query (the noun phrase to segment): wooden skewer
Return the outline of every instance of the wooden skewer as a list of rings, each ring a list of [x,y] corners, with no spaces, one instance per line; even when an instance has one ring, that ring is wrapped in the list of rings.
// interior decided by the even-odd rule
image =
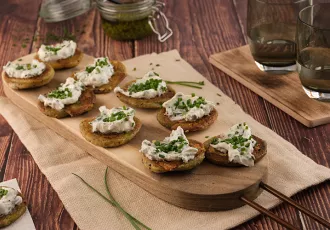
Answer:
[[[299,210],[303,213],[307,215],[316,221],[330,229],[330,223],[324,219],[322,217],[318,216],[309,210],[300,205],[290,198],[286,196],[270,186],[262,182],[261,182],[259,186],[268,192],[282,200],[290,204]]]
[[[290,198],[286,196],[270,186],[262,182],[261,182],[259,186],[268,192],[282,200],[290,204],[305,214],[312,218],[316,221],[330,229],[330,223],[321,217],[313,213],[309,210],[300,205]],[[286,221],[280,218],[268,210],[264,208],[255,202],[248,199],[244,197],[239,198],[248,205],[277,222],[282,225],[291,230],[295,230],[298,229]]]
[[[288,222],[280,218],[268,210],[264,208],[255,202],[248,199],[244,197],[239,198],[246,203],[248,205],[257,210],[261,213],[267,216],[288,229],[293,230],[298,230],[297,228]]]

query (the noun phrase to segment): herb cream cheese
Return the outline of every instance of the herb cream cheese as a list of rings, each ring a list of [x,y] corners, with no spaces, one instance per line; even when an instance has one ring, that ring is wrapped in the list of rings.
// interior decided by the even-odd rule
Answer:
[[[217,150],[228,154],[229,161],[247,166],[254,166],[254,157],[253,153],[256,142],[252,137],[251,128],[245,123],[240,123],[235,125],[231,127],[226,135],[222,138],[214,138],[212,141],[211,146]]]
[[[165,115],[168,116],[171,121],[185,120],[188,121],[194,121],[203,117],[210,114],[214,107],[214,102],[208,101],[201,97],[199,97],[194,94],[190,95],[186,95],[178,91],[174,97],[164,103],[163,102],[163,106],[166,110]]]
[[[167,87],[166,82],[159,77],[160,76],[156,72],[150,71],[143,78],[139,79],[133,83],[129,86],[127,91],[126,91],[119,87],[116,87],[114,90],[115,93],[119,92],[129,97],[136,98],[140,98],[149,99],[154,98],[163,94],[167,91]]]
[[[0,216],[10,214],[14,210],[16,205],[20,205],[22,202],[22,197],[20,196],[18,196],[18,191],[15,189],[7,187],[4,187],[0,188]]]
[[[72,104],[76,103],[81,95],[83,90],[84,90],[84,87],[82,83],[78,81],[76,81],[72,78],[67,78],[66,82],[61,84],[56,90],[54,90],[46,95],[39,95],[38,99],[45,104],[44,105],[44,106],[48,106],[54,109],[59,110],[63,109],[66,105]]]
[[[46,65],[42,62],[37,61],[39,60],[32,60],[32,62],[31,63],[23,64],[8,62],[3,68],[9,77],[14,78],[31,78],[42,74],[46,68]]]
[[[190,160],[194,159],[198,151],[198,149],[189,146],[189,142],[184,133],[183,129],[179,126],[177,129],[172,131],[169,137],[166,137],[163,141],[159,141],[151,142],[148,140],[143,140],[141,147],[140,152],[144,154],[148,159],[158,161],[172,161],[181,160],[186,163]]]
[[[134,129],[135,125],[134,117],[135,113],[135,110],[129,107],[124,106],[122,107],[118,107],[110,109],[108,109],[104,106],[100,106],[99,110],[101,114],[94,120],[90,123],[92,127],[92,132],[100,132],[104,134],[115,133],[121,133],[128,132]]]
[[[86,86],[89,86],[98,87],[103,85],[109,83],[109,80],[114,73],[114,68],[109,61],[107,57],[100,57],[102,58],[97,58],[94,60],[94,64],[88,65],[85,69],[84,71],[78,72],[74,76]]]
[[[68,58],[74,55],[76,50],[77,45],[74,41],[70,40],[71,41],[63,41],[62,43],[58,43],[53,45],[41,45],[41,46],[38,51],[38,57],[43,61],[49,62]]]

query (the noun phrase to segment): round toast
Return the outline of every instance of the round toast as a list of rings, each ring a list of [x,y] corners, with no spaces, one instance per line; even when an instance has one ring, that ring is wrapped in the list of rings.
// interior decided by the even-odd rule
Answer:
[[[243,165],[237,163],[231,162],[229,162],[228,158],[228,154],[217,150],[210,145],[214,137],[215,138],[223,138],[223,135],[220,135],[213,137],[203,143],[206,150],[206,151],[205,155],[207,159],[208,160],[213,163],[218,165],[232,167],[242,167]],[[256,163],[257,162],[264,157],[267,153],[267,145],[265,141],[260,138],[256,136],[252,135],[253,139],[257,141],[254,147],[254,151],[251,153],[253,154],[255,158],[254,162]]]
[[[53,67],[53,69],[57,70],[67,68],[72,68],[78,65],[82,59],[84,54],[78,49],[77,48],[73,56],[63,59],[58,59],[60,60],[46,62],[41,60],[38,55],[39,54],[36,54],[35,59],[37,59],[37,60],[48,64]]]
[[[150,170],[155,173],[162,173],[174,171],[183,171],[190,170],[201,164],[205,157],[205,149],[203,145],[199,142],[194,140],[188,139],[189,143],[189,146],[199,149],[194,159],[191,160],[187,162],[186,163],[181,160],[173,161],[157,161],[151,160],[148,158],[142,153],[142,162],[146,168]]]
[[[128,142],[136,136],[142,126],[141,122],[138,118],[134,117],[135,125],[134,129],[132,131],[124,133],[115,133],[105,134],[98,132],[92,132],[92,127],[89,123],[95,119],[96,118],[91,118],[81,121],[80,126],[80,131],[83,137],[88,141],[95,145],[107,148],[116,147],[124,144]]]
[[[91,89],[86,88],[82,93],[77,102],[73,104],[67,105],[62,109],[61,110],[57,110],[52,108],[48,106],[44,106],[44,103],[40,101],[38,103],[38,107],[42,113],[43,112],[46,115],[52,117],[58,118],[58,119],[70,116],[72,117],[80,115],[91,110],[92,110],[93,107],[96,99],[95,95]]]
[[[210,114],[203,117],[194,121],[187,121],[183,120],[175,121],[171,121],[168,116],[165,115],[166,110],[167,109],[163,108],[157,113],[157,119],[160,124],[169,129],[174,130],[179,126],[186,132],[191,132],[196,131],[203,130],[207,128],[213,124],[216,120],[218,116],[218,114],[215,108],[212,110]]]
[[[162,108],[162,104],[172,98],[175,94],[175,92],[173,88],[169,86],[167,86],[167,91],[163,94],[154,98],[147,99],[145,98],[135,98],[127,96],[119,92],[116,93],[116,96],[123,102],[131,106],[139,108],[156,109]],[[123,86],[123,90],[127,91],[130,85],[136,81],[137,80],[134,80],[127,83]]]
[[[4,216],[0,216],[0,228],[2,228],[8,226],[13,223],[22,216],[25,212],[27,208],[26,201],[25,203],[24,198],[23,201],[23,202],[15,207],[13,211],[9,214]],[[18,196],[20,196],[23,198],[22,193],[18,192]],[[7,187],[5,186],[0,186],[0,188]]]
[[[46,67],[43,73],[37,76],[32,77],[28,78],[17,78],[9,77],[7,73],[3,70],[3,78],[9,86],[13,89],[24,89],[37,88],[47,84],[52,80],[55,74],[55,72],[53,68],[49,64],[45,63]]]
[[[120,84],[120,82],[124,80],[127,74],[125,65],[122,62],[118,61],[110,61],[114,68],[114,73],[109,80],[110,81],[106,84],[96,87],[87,86],[90,88],[92,88],[95,94],[103,94],[111,92],[116,86]],[[75,73],[72,73],[72,77],[76,80]]]

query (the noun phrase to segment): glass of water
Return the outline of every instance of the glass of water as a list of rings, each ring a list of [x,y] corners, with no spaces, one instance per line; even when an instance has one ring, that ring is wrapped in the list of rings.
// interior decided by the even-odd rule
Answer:
[[[299,75],[303,88],[308,96],[315,99],[330,101],[330,3],[323,3],[310,6],[302,10],[299,14],[297,29],[297,67]]]
[[[297,17],[300,10],[308,6],[309,6],[309,0],[249,0],[248,3],[247,27],[248,41],[252,55],[259,69],[263,71],[275,73],[281,73],[289,71],[296,71],[296,47],[295,38]]]

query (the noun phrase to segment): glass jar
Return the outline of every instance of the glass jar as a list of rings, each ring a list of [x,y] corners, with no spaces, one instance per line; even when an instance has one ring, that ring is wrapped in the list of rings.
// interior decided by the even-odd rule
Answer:
[[[104,30],[107,35],[116,40],[130,40],[141,39],[152,34],[153,32],[157,34],[159,41],[163,42],[172,35],[172,31],[170,28],[165,14],[161,11],[165,4],[162,2],[154,0],[142,0],[134,3],[124,4],[117,4],[113,2],[105,0],[96,0],[96,4],[101,14],[102,20],[102,25]]]
[[[43,0],[40,12],[40,16],[47,22],[57,22],[69,19],[75,17],[84,13],[96,5],[97,8],[100,12],[102,19],[102,25],[104,30],[107,35],[116,40],[130,40],[141,39],[152,34],[153,32],[157,34],[159,42],[163,42],[170,37],[173,33],[169,26],[168,20],[162,10],[165,5],[164,3],[158,0],[76,0]]]
[[[57,22],[66,20],[75,17],[84,13],[91,9],[94,3],[90,0],[43,0],[40,10],[40,17],[41,17],[47,22]]]

